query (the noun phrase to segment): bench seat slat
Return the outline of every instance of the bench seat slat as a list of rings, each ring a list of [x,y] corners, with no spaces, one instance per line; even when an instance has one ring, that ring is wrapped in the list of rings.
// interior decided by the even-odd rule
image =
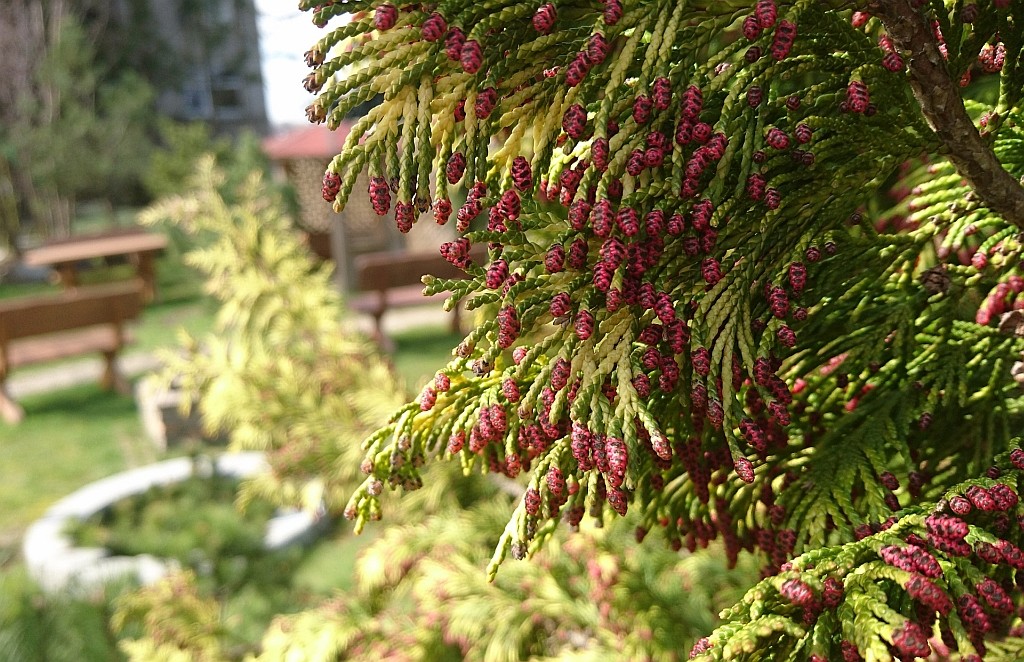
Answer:
[[[118,336],[117,330],[110,325],[54,334],[49,334],[43,337],[24,338],[11,343],[8,348],[8,364],[11,368],[61,359],[98,352],[111,352],[119,350],[124,342]]]

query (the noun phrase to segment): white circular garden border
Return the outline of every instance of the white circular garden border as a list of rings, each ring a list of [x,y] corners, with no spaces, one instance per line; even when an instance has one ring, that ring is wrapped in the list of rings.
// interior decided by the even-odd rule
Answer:
[[[143,493],[155,486],[182,482],[193,474],[195,463],[192,458],[182,457],[126,471],[92,483],[67,496],[49,509],[44,516],[30,526],[23,541],[23,556],[30,574],[46,592],[91,591],[116,578],[132,578],[144,585],[153,583],[178,567],[177,562],[149,555],[114,556],[105,548],[75,546],[67,531],[72,521],[83,521],[123,499]],[[279,549],[301,541],[312,535],[318,522],[311,514],[301,511],[281,511],[269,521],[264,539],[267,549]],[[247,452],[200,459],[211,470],[215,461],[217,473],[242,478],[252,476],[267,469],[264,454],[257,452]]]

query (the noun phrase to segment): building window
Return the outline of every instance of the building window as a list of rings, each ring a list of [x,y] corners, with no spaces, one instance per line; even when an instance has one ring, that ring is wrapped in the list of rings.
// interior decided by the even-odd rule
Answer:
[[[222,77],[215,80],[212,86],[211,94],[214,111],[218,119],[239,119],[243,117],[245,108],[244,99],[244,93],[242,81],[236,77]]]

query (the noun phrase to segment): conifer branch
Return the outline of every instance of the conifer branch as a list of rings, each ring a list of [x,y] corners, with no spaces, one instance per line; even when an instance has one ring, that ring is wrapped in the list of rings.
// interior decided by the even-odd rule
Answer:
[[[886,0],[871,4],[871,10],[883,23],[898,50],[912,54],[907,61],[910,85],[925,117],[938,138],[948,149],[948,158],[986,204],[1013,224],[1024,228],[1024,188],[1002,166],[991,148],[981,136],[968,115],[956,85],[950,76],[938,43],[924,14],[914,7],[912,0]]]
[[[583,7],[569,2],[440,3],[427,7],[353,0],[345,10],[374,9],[358,43],[333,55],[322,41],[311,54],[312,120],[334,125],[350,108],[379,94],[381,103],[357,123],[323,178],[323,197],[341,210],[365,167],[372,210],[407,233],[432,201],[435,223],[454,225],[455,237],[441,246],[442,257],[467,273],[455,292],[484,314],[446,367],[364,445],[366,479],[344,510],[358,529],[380,516],[382,485],[413,491],[431,482],[420,471],[437,458],[523,482],[522,496],[496,547],[488,577],[507,558],[539,557],[559,529],[639,513],[638,541],[655,532],[675,551],[723,540],[726,562],[737,563],[743,550],[761,550],[773,576],[802,554],[863,550],[845,606],[807,624],[792,600],[780,612],[763,600],[709,640],[723,656],[753,651],[753,659],[802,659],[821,633],[842,634],[830,654],[886,659],[889,647],[923,651],[905,581],[893,581],[910,540],[857,545],[902,511],[917,537],[926,541],[926,514],[952,485],[984,474],[1024,422],[1024,399],[1007,368],[1024,344],[993,327],[1003,312],[1024,305],[1024,210],[1015,178],[1024,172],[1020,154],[1019,2],[931,2],[926,20],[905,0],[897,4],[746,0],[686,3],[608,0]],[[962,100],[956,82],[968,66],[1001,79],[998,104]],[[329,22],[341,5],[307,1],[317,25]],[[981,564],[947,574],[951,581],[980,586]],[[988,112],[991,144],[971,122]],[[880,600],[875,577],[889,582],[893,601]],[[805,603],[804,584],[790,584],[787,591]],[[781,594],[777,575],[766,590],[774,602]],[[450,284],[427,278],[431,292]],[[451,204],[461,185],[466,203]],[[978,648],[964,638],[962,655]]]
[[[959,651],[961,660],[981,660],[989,639],[1003,639],[1016,626],[1014,576],[1024,565],[1019,528],[1013,521],[1018,513],[1020,470],[1024,465],[1024,451],[1018,448],[999,458],[986,477],[968,480],[953,487],[937,503],[918,505],[900,512],[853,543],[810,551],[786,564],[778,575],[765,578],[722,615],[724,623],[709,637],[698,642],[689,656],[701,662],[729,659],[760,660],[767,649],[775,659],[804,659],[816,662],[832,659],[919,659],[940,648],[930,635],[938,628],[945,646]],[[901,607],[905,615],[892,608]]]

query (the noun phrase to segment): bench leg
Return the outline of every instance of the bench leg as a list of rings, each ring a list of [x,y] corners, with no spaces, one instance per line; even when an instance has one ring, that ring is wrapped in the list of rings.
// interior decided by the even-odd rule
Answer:
[[[452,333],[458,335],[462,333],[461,314],[462,316],[461,305],[458,301],[452,311],[451,328]]]
[[[156,297],[156,276],[153,253],[149,252],[145,252],[135,256],[136,262],[137,275],[143,281],[143,302],[150,303],[154,301]]]
[[[6,385],[0,383],[0,415],[8,424],[16,424],[22,421],[24,417],[24,410],[13,400],[8,391]]]
[[[131,392],[128,384],[117,368],[116,361],[117,352],[104,352],[105,369],[101,379],[101,386],[106,390],[112,390],[121,394],[127,394]]]
[[[385,353],[392,353],[395,349],[394,341],[384,333],[383,324],[383,317],[384,311],[373,314],[374,322],[374,340]]]

